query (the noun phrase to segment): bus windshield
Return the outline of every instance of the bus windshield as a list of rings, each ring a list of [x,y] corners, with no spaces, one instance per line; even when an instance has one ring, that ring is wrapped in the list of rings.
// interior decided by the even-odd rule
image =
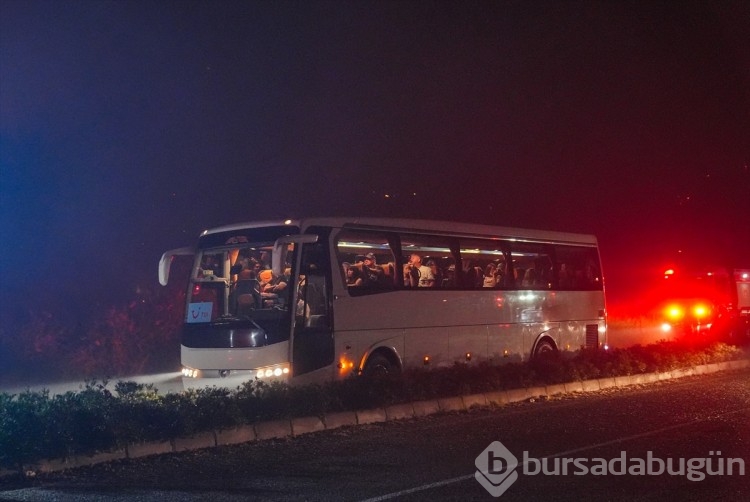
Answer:
[[[275,240],[254,241],[246,230],[243,235],[223,235],[219,240],[214,234],[209,242],[202,242],[196,254],[187,297],[186,322],[184,334],[190,346],[202,346],[201,340],[207,340],[206,328],[213,327],[225,332],[234,346],[261,346],[288,339],[290,326],[289,305],[291,299],[294,244],[273,247]],[[275,261],[281,266],[274,272],[272,265]],[[274,260],[274,252],[281,255]]]

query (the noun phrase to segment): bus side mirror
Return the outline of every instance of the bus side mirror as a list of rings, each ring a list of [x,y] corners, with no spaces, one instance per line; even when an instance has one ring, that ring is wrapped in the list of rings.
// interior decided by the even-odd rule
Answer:
[[[186,255],[192,255],[196,253],[192,247],[186,247],[182,248],[174,249],[164,253],[161,258],[158,271],[159,281],[162,286],[166,286],[168,283],[170,269],[172,261],[175,256]]]
[[[299,234],[280,237],[274,242],[272,260],[272,270],[274,275],[279,276],[283,275],[282,253],[287,245],[291,243],[298,244],[311,243],[315,243],[319,240],[319,235],[309,234]]]

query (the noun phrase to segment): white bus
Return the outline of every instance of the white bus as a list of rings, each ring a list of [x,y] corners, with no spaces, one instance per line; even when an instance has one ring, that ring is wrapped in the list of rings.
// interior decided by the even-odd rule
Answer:
[[[450,366],[457,362],[467,363],[524,361],[546,351],[574,352],[582,348],[606,348],[606,315],[604,289],[597,241],[595,236],[438,221],[365,218],[314,218],[298,220],[270,221],[230,225],[203,231],[195,247],[165,252],[158,271],[161,284],[166,285],[173,256],[195,254],[188,290],[185,320],[181,335],[181,358],[185,386],[217,385],[231,387],[253,378],[292,380],[299,383],[345,378],[351,375],[396,372],[409,368]]]

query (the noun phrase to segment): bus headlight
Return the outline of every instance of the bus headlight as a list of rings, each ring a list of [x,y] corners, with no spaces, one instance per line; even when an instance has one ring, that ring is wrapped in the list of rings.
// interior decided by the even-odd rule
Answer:
[[[183,367],[182,369],[182,373],[183,377],[192,378],[198,378],[200,374],[200,371],[196,369],[188,367]]]
[[[266,379],[274,377],[277,378],[289,375],[290,371],[288,364],[281,364],[258,369],[255,376],[260,379]]]

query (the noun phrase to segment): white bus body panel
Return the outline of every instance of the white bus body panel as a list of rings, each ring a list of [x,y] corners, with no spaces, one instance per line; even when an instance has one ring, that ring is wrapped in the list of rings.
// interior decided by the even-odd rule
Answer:
[[[449,366],[458,361],[483,361],[506,362],[527,360],[540,336],[549,336],[561,351],[574,351],[586,346],[586,325],[597,325],[600,344],[604,341],[605,320],[597,315],[604,312],[602,291],[512,291],[492,290],[482,291],[432,290],[428,291],[398,291],[366,296],[350,297],[344,293],[337,296],[334,302],[337,360],[354,360],[355,367],[361,364],[364,357],[378,347],[385,347],[393,351],[401,360],[404,367],[422,366],[427,355],[431,367]]]

